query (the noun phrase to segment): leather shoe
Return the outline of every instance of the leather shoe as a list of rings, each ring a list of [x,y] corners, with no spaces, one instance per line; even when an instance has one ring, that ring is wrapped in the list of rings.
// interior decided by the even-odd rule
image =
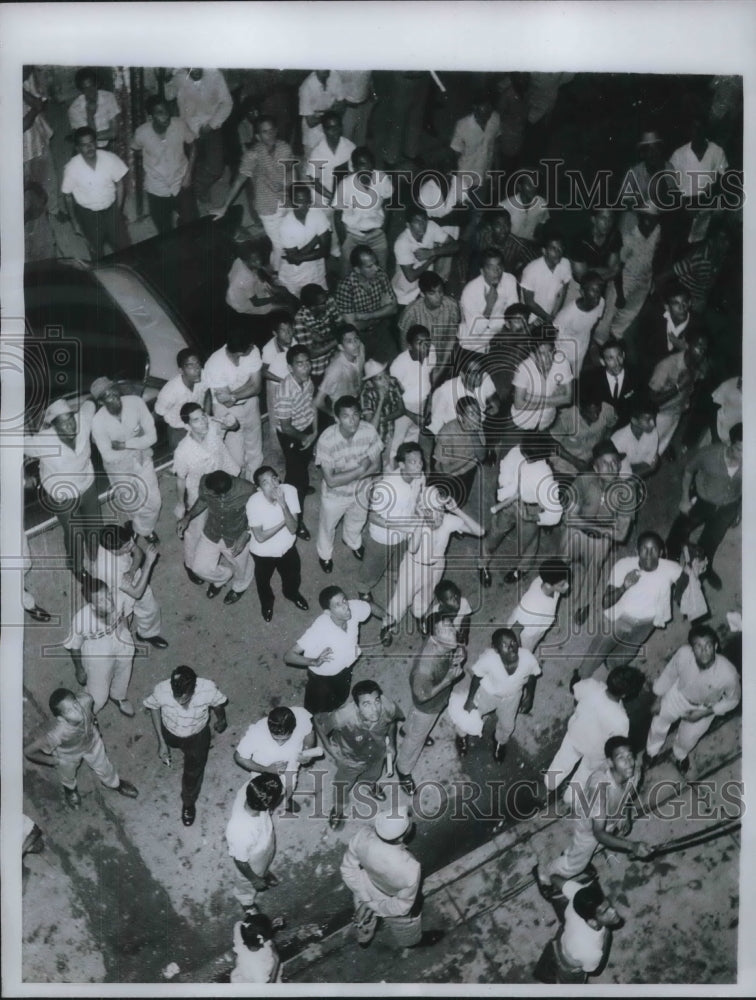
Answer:
[[[337,812],[335,807],[333,807],[329,815],[328,821],[329,827],[333,830],[339,830],[344,826],[345,820],[344,815]]]
[[[373,798],[378,801],[385,801],[387,797],[385,792],[377,783],[370,786],[368,790],[368,794]]]
[[[191,582],[196,585],[202,585],[205,581],[195,573],[188,567],[184,565],[185,570],[188,577]]]
[[[586,605],[576,610],[574,614],[573,620],[575,625],[579,627],[583,625],[588,617],[589,611],[589,607]]]
[[[455,747],[460,758],[464,757],[469,752],[469,737],[465,735],[466,736],[455,736]]]
[[[523,574],[517,568],[508,572],[504,577],[505,583],[510,584],[514,583],[521,579]]]
[[[298,594],[293,600],[294,605],[299,609],[305,611],[309,610],[309,604],[302,594]]]
[[[305,496],[310,496],[315,495],[316,491],[315,487],[311,486],[308,486],[305,491]]]
[[[157,545],[160,540],[158,535],[153,531],[150,535],[142,536],[148,544]]]
[[[284,810],[284,814],[296,814],[300,813],[302,808],[301,805],[292,798],[288,801]]]
[[[319,563],[321,568],[324,573],[328,574],[332,573],[333,569],[333,559],[325,560],[319,558]]]
[[[183,806],[181,816],[183,825],[187,827],[193,825],[196,817],[196,807],[193,805]]]
[[[240,600],[244,593],[244,591],[240,592],[239,591],[229,590],[225,596],[223,601],[224,605],[230,605],[234,604]]]
[[[720,591],[722,588],[722,581],[719,575],[710,567],[702,577],[702,580],[707,583],[716,591]]]
[[[206,596],[211,599],[215,598],[222,590],[222,586],[217,586],[211,583],[208,587],[206,592]]]
[[[30,609],[25,609],[27,613],[34,620],[43,623],[51,622],[51,615],[46,610],[36,605]]]
[[[479,576],[481,584],[484,588],[490,588],[492,585],[492,577],[490,571],[485,567],[479,567]]]
[[[445,931],[438,929],[432,929],[423,932],[420,939],[416,944],[408,947],[415,948],[430,947],[435,945],[443,939],[445,935]]]
[[[358,549],[354,550],[354,549],[351,550],[354,557],[356,559],[359,561],[362,561],[364,557],[365,549],[364,545],[361,545]]]
[[[304,524],[300,524],[296,531],[296,536],[304,541],[308,541],[312,538],[310,533]]]
[[[168,648],[169,644],[162,636],[144,637],[137,632],[136,637],[137,641],[145,642],[157,649],[163,649]]]
[[[691,766],[691,762],[690,757],[686,755],[682,760],[678,760],[675,758],[674,762],[679,772],[684,775],[687,775],[689,771]]]
[[[135,716],[135,711],[131,702],[127,699],[118,700],[117,703],[119,710],[124,716],[132,718]]]
[[[272,872],[268,872],[264,875],[264,879],[268,886],[272,888],[276,887],[280,884],[280,880]]]
[[[272,606],[267,608],[262,608],[261,610],[263,618],[265,622],[271,622],[273,615],[273,610]]]
[[[121,795],[130,798],[138,798],[138,790],[133,784],[123,779],[121,779],[119,784],[115,790]]]
[[[81,797],[77,788],[70,789],[64,786],[65,799],[68,806],[73,809],[78,809],[81,805]]]
[[[385,648],[389,647],[392,643],[393,639],[391,627],[387,625],[381,628],[379,638],[382,645]]]
[[[493,745],[493,758],[496,763],[502,763],[505,757],[506,751],[506,744],[498,743],[494,738]]]
[[[416,792],[416,786],[414,780],[411,775],[405,775],[398,771],[396,772],[399,779],[399,785],[407,794],[412,795]]]

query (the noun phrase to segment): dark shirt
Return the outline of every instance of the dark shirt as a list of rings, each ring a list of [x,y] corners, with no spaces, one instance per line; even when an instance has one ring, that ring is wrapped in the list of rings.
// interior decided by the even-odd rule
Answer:
[[[256,490],[254,485],[238,477],[232,477],[232,487],[227,493],[219,497],[206,489],[206,474],[200,481],[198,499],[208,510],[208,514],[203,531],[205,536],[213,542],[223,541],[231,547],[247,529],[246,502]]]
[[[403,414],[403,390],[397,379],[393,376],[389,376],[389,387],[386,393],[380,418],[376,429],[384,444],[388,444],[394,432],[395,418],[389,418],[387,414],[394,413],[398,409]],[[371,423],[378,405],[379,391],[373,378],[364,381],[360,396],[363,420]]]
[[[718,507],[734,503],[740,500],[742,495],[742,467],[732,476],[728,475],[725,459],[726,444],[719,443],[700,449],[687,464],[686,471],[694,476],[695,491],[699,498]]]
[[[613,406],[617,415],[617,426],[623,426],[630,418],[631,404],[641,385],[637,372],[631,367],[625,365],[623,381],[616,400],[613,396],[613,381],[608,376],[606,369],[602,367],[586,374],[581,380],[581,384],[585,383],[586,390],[592,395],[596,395],[601,402]]]
[[[395,724],[404,718],[396,703],[381,695],[381,712],[377,721],[372,727],[368,727],[359,714],[356,704],[351,697],[346,704],[321,720],[321,727],[329,737],[331,743],[345,762],[351,764],[368,764],[383,758],[386,753],[386,737],[390,736],[393,742]]]
[[[486,449],[482,430],[465,430],[458,418],[445,424],[437,433],[435,441],[434,459],[437,470],[445,474],[460,475],[477,466],[485,457]]]
[[[603,243],[599,245],[594,241],[590,227],[583,237],[576,240],[570,252],[570,261],[587,264],[588,269],[601,268],[608,266],[609,259],[612,254],[619,254],[622,247],[622,241],[619,232],[615,229],[610,232]]]
[[[441,645],[431,636],[427,641],[420,655],[416,658],[410,673],[410,685],[413,702],[416,709],[424,714],[439,715],[448,703],[453,685],[450,684],[426,701],[420,700],[419,685],[425,682],[432,688],[450,673],[455,650]]]

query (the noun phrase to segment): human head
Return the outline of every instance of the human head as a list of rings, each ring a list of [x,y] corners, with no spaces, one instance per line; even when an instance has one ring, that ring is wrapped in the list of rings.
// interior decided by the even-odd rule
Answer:
[[[615,445],[609,438],[598,443],[593,449],[593,460],[592,465],[595,472],[603,479],[614,479],[619,475],[622,459],[626,456],[619,452]]]
[[[114,415],[119,415],[122,410],[122,405],[121,390],[117,383],[106,377],[102,377],[95,380],[90,387],[90,392],[96,403],[102,403],[107,411]]]
[[[134,534],[131,521],[122,526],[115,523],[106,524],[100,531],[99,542],[102,547],[110,552],[118,552],[134,546]]]
[[[244,329],[236,328],[230,331],[227,337],[225,349],[228,356],[237,360],[251,352],[253,345],[250,332]]]
[[[340,115],[330,110],[323,115],[321,122],[324,134],[330,145],[335,146],[341,137],[342,133],[342,121]]]
[[[419,444],[415,442],[403,442],[396,451],[396,462],[401,468],[402,472],[407,476],[413,477],[423,473],[425,466],[425,460],[423,451]]]
[[[688,643],[692,650],[699,669],[705,670],[712,666],[715,661],[719,646],[718,636],[712,627],[704,624],[695,624],[688,632]]]
[[[637,541],[637,547],[639,559],[639,568],[645,572],[653,572],[658,566],[660,557],[665,553],[665,547],[662,539],[655,531],[646,531],[639,534]]]
[[[357,146],[352,153],[352,163],[356,174],[369,175],[364,180],[369,180],[369,176],[375,168],[375,158],[371,150],[365,146]]]
[[[505,209],[497,209],[487,215],[486,219],[489,229],[490,234],[494,241],[499,244],[503,243],[511,233],[511,215],[509,211]]]
[[[519,646],[519,641],[515,632],[508,628],[502,628],[494,631],[492,635],[491,642],[492,646],[500,656],[503,662],[508,663],[516,662],[518,658]]]
[[[624,781],[630,780],[634,772],[635,762],[631,742],[624,736],[612,736],[606,742],[604,746],[605,757],[610,763],[613,771]]]
[[[288,350],[286,356],[287,364],[291,372],[300,383],[304,383],[310,375],[312,367],[311,357],[309,349],[303,345],[293,345]]]
[[[708,353],[708,336],[702,331],[698,332],[694,332],[688,339],[685,351],[686,364],[693,368],[697,368],[705,363]]]
[[[456,401],[455,408],[456,415],[462,428],[466,430],[470,430],[481,427],[483,418],[478,400],[471,396],[463,396]]]
[[[59,688],[54,690],[50,696],[48,704],[51,712],[57,718],[61,718],[73,725],[80,724],[84,719],[84,711],[80,703],[73,692],[68,689],[63,688]]]
[[[591,425],[597,421],[601,413],[602,403],[597,391],[593,388],[592,383],[588,380],[584,380],[579,384],[578,395],[578,406],[581,415],[586,422]]]
[[[449,579],[442,579],[434,589],[434,595],[436,599],[445,609],[453,611],[456,615],[461,605],[461,591],[457,584]]]
[[[334,405],[333,411],[341,433],[348,438],[352,437],[356,432],[360,424],[362,411],[360,403],[356,396],[345,395],[339,398]]]
[[[743,426],[741,421],[730,428],[729,437],[729,452],[742,462],[743,456]]]
[[[556,350],[556,334],[557,332],[555,328],[543,325],[540,330],[537,337],[533,341],[531,347],[531,353],[540,369],[546,374],[549,370],[553,363]]]
[[[190,432],[197,437],[204,438],[209,426],[209,419],[207,415],[199,404],[190,402],[182,405],[179,412],[181,419],[187,426]]]
[[[559,234],[553,232],[544,238],[543,249],[543,256],[551,269],[558,265],[564,255],[564,238]]]
[[[162,133],[166,130],[170,122],[170,111],[167,102],[156,95],[152,95],[145,101],[145,110],[158,132]]]
[[[98,81],[97,70],[92,67],[83,67],[77,71],[74,77],[74,83],[77,89],[87,96],[93,96],[96,94]]]
[[[603,235],[609,232],[612,228],[614,224],[614,216],[611,210],[604,208],[600,208],[593,211],[591,218],[591,222],[594,232]]]
[[[190,348],[184,348],[177,353],[176,362],[186,381],[192,385],[197,384],[201,378],[202,370],[202,362],[197,352]]]
[[[601,359],[604,366],[611,375],[616,376],[623,371],[626,352],[625,346],[623,341],[617,338],[609,337],[601,347]]]
[[[690,313],[691,301],[690,293],[682,285],[677,282],[672,282],[667,287],[664,294],[664,303],[672,321],[675,326],[679,325],[687,319]]]
[[[73,133],[74,143],[77,151],[85,161],[92,163],[96,158],[97,151],[96,132],[91,128],[86,126],[75,129]]]
[[[580,302],[586,306],[587,311],[594,309],[599,305],[602,297],[604,282],[600,275],[594,271],[588,271],[583,277],[581,281]]]
[[[381,839],[390,842],[397,841],[406,837],[412,825],[407,807],[403,805],[391,809],[389,813],[382,812],[377,814],[374,821],[374,827],[376,832]]]
[[[310,186],[304,183],[295,183],[290,187],[289,194],[289,200],[295,212],[306,213],[312,203],[312,192]]]
[[[263,465],[254,471],[253,476],[253,482],[263,494],[266,498],[270,499],[275,489],[280,483],[280,476],[276,469],[269,465]]]
[[[242,260],[249,269],[254,270],[265,266],[268,264],[272,248],[272,244],[267,234],[262,233],[253,239],[247,240],[239,244],[236,251],[238,258]]]
[[[359,715],[363,721],[369,724],[373,724],[378,721],[381,713],[381,703],[382,689],[374,680],[363,680],[354,685],[351,693]]]
[[[649,433],[656,427],[656,416],[658,408],[646,393],[638,393],[633,396],[630,409],[630,421],[633,426],[642,433]]]
[[[345,354],[353,360],[359,356],[362,342],[356,327],[345,323],[337,332],[337,338],[340,345]]]
[[[173,670],[170,679],[170,685],[174,699],[182,705],[186,705],[191,699],[196,689],[197,675],[195,671],[187,665],[180,665]]]
[[[303,287],[300,294],[301,305],[317,316],[324,311],[327,301],[327,292],[320,285],[314,284],[308,284]]]
[[[573,906],[575,913],[595,930],[605,927],[616,927],[621,923],[620,919],[610,900],[606,898],[598,882],[594,880],[576,892],[573,898]]]
[[[495,249],[488,249],[483,252],[481,263],[481,273],[486,283],[490,286],[498,286],[504,272],[503,268],[501,252]]]
[[[96,611],[101,616],[108,616],[114,609],[114,604],[111,593],[106,583],[99,579],[88,577],[82,585],[82,593],[84,598],[87,603],[91,604]]]
[[[330,586],[323,589],[320,593],[319,598],[319,602],[322,609],[330,614],[334,621],[339,622],[345,622],[351,620],[352,614],[348,599],[343,589],[337,586]]]
[[[262,115],[257,119],[256,128],[257,136],[263,145],[270,148],[275,144],[277,137],[277,124],[273,117],[266,115]]]
[[[205,475],[204,480],[206,488],[214,495],[219,497],[224,495],[231,490],[233,483],[233,478],[226,472],[222,470],[215,470]]]
[[[289,707],[283,706],[276,706],[268,713],[267,720],[268,729],[272,738],[278,743],[284,743],[292,734],[296,727],[296,717],[293,711]]]
[[[415,240],[420,242],[425,235],[428,224],[428,217],[425,210],[416,206],[411,206],[406,212],[406,219],[407,227]]]
[[[639,695],[645,683],[644,676],[640,670],[631,666],[623,665],[615,667],[609,672],[606,683],[608,693],[621,701],[631,700]]]
[[[204,70],[201,68],[193,67],[189,69],[188,74],[191,79],[196,82],[200,80],[204,74]]]
[[[270,773],[260,773],[250,780],[246,789],[246,807],[255,812],[273,811],[283,796],[283,785],[278,775]]]
[[[569,591],[571,580],[571,569],[564,561],[557,559],[550,559],[543,562],[540,566],[538,572],[543,582],[554,588],[564,595]]]
[[[512,333],[522,336],[529,336],[530,332],[529,319],[530,311],[528,307],[521,303],[513,303],[505,309],[504,317],[508,330]]]
[[[406,335],[408,346],[413,356],[422,363],[427,357],[432,345],[431,335],[427,327],[420,324],[413,324],[407,331]]]
[[[245,946],[252,951],[257,951],[264,946],[266,942],[272,939],[274,933],[271,921],[265,914],[248,912],[240,926],[240,935]]]
[[[527,462],[539,461],[545,459],[551,452],[553,443],[548,434],[534,429],[522,432],[519,447],[521,453]]]
[[[529,206],[537,194],[538,176],[537,170],[532,169],[518,171],[516,183],[515,187],[518,201],[522,206]]]
[[[422,273],[418,280],[418,288],[426,303],[431,308],[435,308],[439,306],[443,298],[444,292],[444,283],[442,278],[433,271],[428,270]]]
[[[352,251],[350,255],[350,263],[352,267],[364,280],[369,281],[374,280],[378,273],[379,269],[377,258],[374,252],[367,245],[358,245]]]

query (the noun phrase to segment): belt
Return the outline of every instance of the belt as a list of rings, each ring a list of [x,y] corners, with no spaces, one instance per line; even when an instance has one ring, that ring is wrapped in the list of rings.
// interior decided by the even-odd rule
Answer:
[[[371,229],[360,231],[354,231],[347,229],[348,234],[356,238],[363,236],[369,235],[378,232],[383,232],[382,227],[376,227]]]

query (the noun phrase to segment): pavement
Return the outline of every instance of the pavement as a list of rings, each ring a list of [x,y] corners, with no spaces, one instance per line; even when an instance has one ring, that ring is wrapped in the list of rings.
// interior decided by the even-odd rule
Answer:
[[[185,577],[172,516],[172,477],[161,475],[164,504],[158,528],[161,554],[152,583],[162,607],[167,650],[139,649],[129,694],[137,709],[154,685],[182,661],[215,680],[229,697],[229,730],[214,739],[194,827],[180,823],[180,765],[162,766],[148,713],[126,720],[111,703],[100,713],[107,749],[122,774],[140,788],[139,800],[126,800],[102,788],[84,767],[79,774],[84,806],[78,813],[67,811],[54,772],[25,763],[24,809],[45,830],[46,852],[27,857],[22,919],[23,979],[35,983],[160,983],[170,962],[180,967],[173,983],[208,983],[228,964],[232,926],[241,913],[234,897],[235,872],[225,847],[224,830],[235,792],[246,780],[231,758],[247,726],[277,704],[301,704],[305,677],[283,663],[282,656],[315,617],[319,589],[337,582],[355,597],[357,562],[337,541],[334,574],[326,578],[319,569],[313,543],[300,543],[309,613],[299,611],[278,596],[272,624],[263,623],[253,589],[233,607],[209,599]],[[395,956],[382,931],[364,954],[346,934],[352,903],[337,871],[346,846],[359,821],[351,818],[339,833],[327,827],[333,765],[327,758],[302,775],[300,816],[276,818],[278,848],[273,867],[282,885],[260,897],[261,909],[288,922],[277,941],[291,983],[526,983],[543,945],[554,932],[553,915],[531,886],[505,902],[501,897],[527,878],[535,857],[558,853],[569,831],[563,820],[504,816],[503,833],[493,836],[502,809],[487,806],[519,779],[538,780],[560,740],[573,703],[567,686],[587,638],[568,634],[565,603],[561,620],[541,647],[543,670],[532,715],[520,718],[503,765],[493,763],[488,735],[460,762],[454,750],[453,731],[444,717],[435,728],[435,749],[424,753],[415,775],[426,787],[413,803],[418,827],[413,845],[426,876],[426,926],[444,926],[448,936],[438,948]],[[738,905],[738,844],[734,836],[644,867],[621,856],[600,871],[608,887],[619,886],[618,904],[627,918],[601,982],[732,982],[735,977]],[[30,540],[34,566],[28,582],[39,603],[59,617],[48,626],[26,624],[23,739],[33,739],[47,717],[47,699],[53,687],[75,685],[70,658],[61,645],[79,598],[61,565],[62,541],[57,527]],[[452,541],[446,574],[459,580],[475,611],[469,655],[474,660],[517,600],[516,586],[501,583],[508,556],[495,568],[493,588],[481,591],[474,572],[475,542],[464,539]],[[378,643],[379,622],[364,625],[355,681],[372,676],[405,711],[410,707],[406,675],[423,638],[416,634],[401,635],[387,651]],[[695,750],[699,770],[719,780],[739,776],[740,717],[736,714]],[[727,611],[740,608],[739,527],[726,537],[719,562],[724,591],[709,594],[713,623],[721,623]],[[639,664],[651,680],[688,632],[678,613],[671,625],[653,635]],[[667,464],[659,472],[651,500],[640,516],[639,529],[668,522],[664,507],[677,471]],[[676,922],[686,946],[655,954],[647,944]],[[632,708],[633,733],[644,733],[650,700],[647,694]],[[318,496],[307,500],[306,520],[312,530],[317,523]],[[493,493],[493,469],[485,468],[485,496]],[[654,838],[662,835],[662,820],[648,820]],[[480,493],[474,493],[470,510],[481,510]],[[477,813],[467,805],[478,787]],[[673,828],[688,831],[691,822],[680,819]],[[388,782],[390,793],[405,801],[402,793]]]

